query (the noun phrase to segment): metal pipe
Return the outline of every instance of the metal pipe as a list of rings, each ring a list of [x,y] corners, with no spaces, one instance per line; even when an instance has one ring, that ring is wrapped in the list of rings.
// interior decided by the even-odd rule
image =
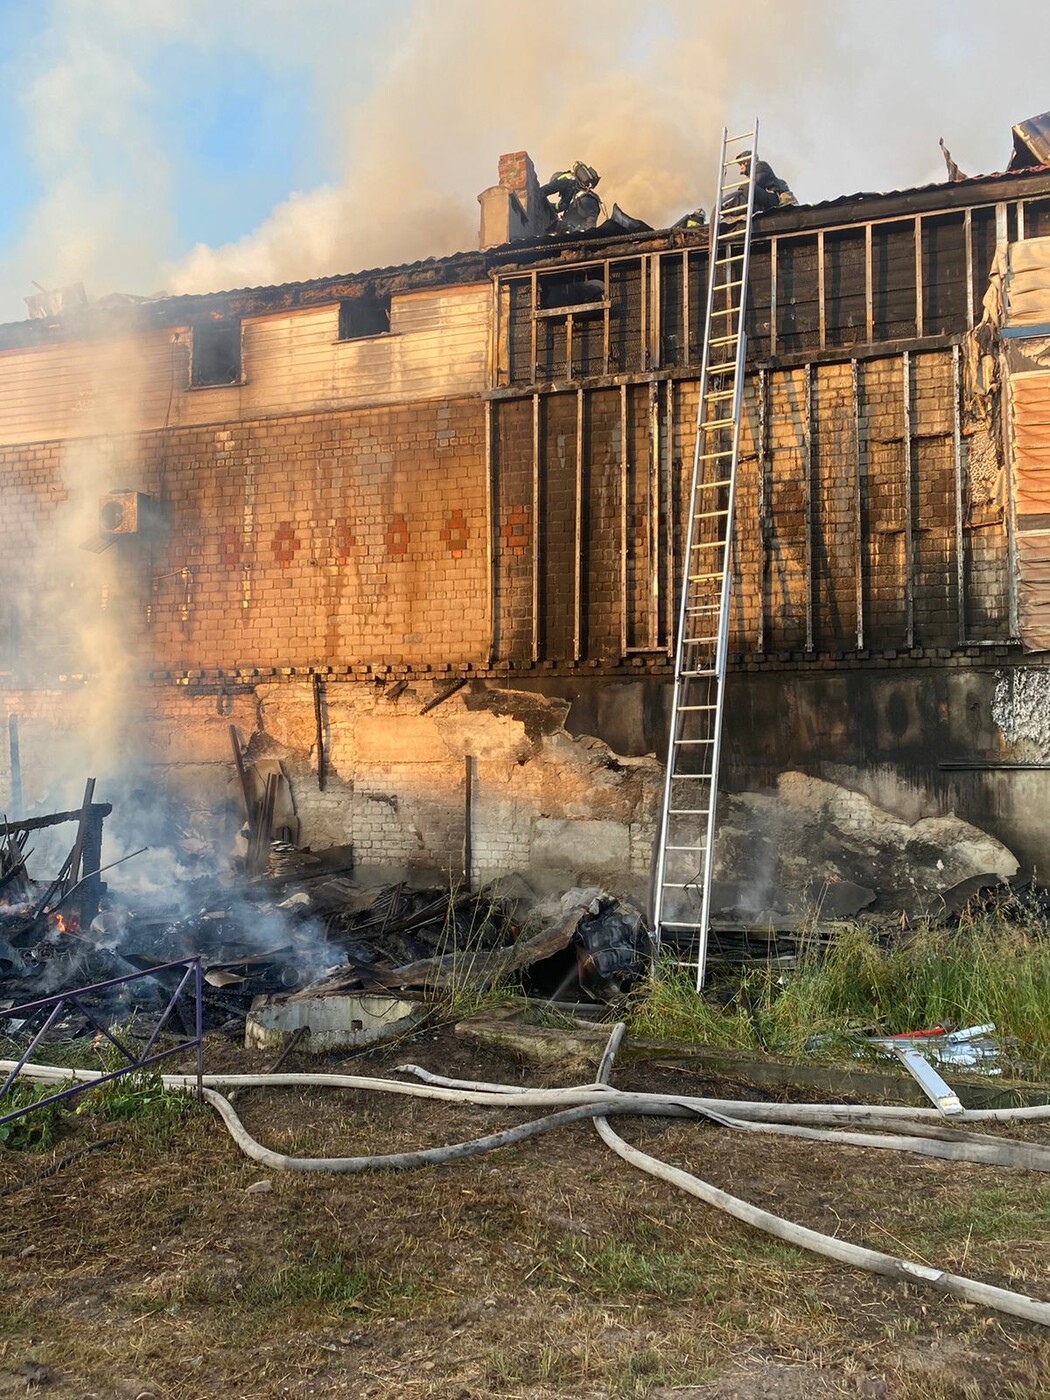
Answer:
[[[805,629],[805,650],[810,653],[814,651],[814,562],[813,537],[814,515],[813,486],[814,457],[813,450],[813,367],[807,364],[804,368],[804,416],[803,439],[804,509]]]
[[[496,539],[497,523],[495,515],[496,487],[495,477],[494,410],[492,401],[487,400],[485,404],[484,421],[484,456],[485,498],[484,505],[486,522],[485,537],[486,597],[488,643],[487,665],[492,666],[496,659],[498,647],[498,619],[496,613],[497,584],[496,579]]]
[[[620,578],[621,610],[621,658],[627,655],[629,640],[628,555],[629,546],[628,529],[628,515],[630,482],[628,412],[628,390],[626,385],[620,385],[620,435],[621,481]]]
[[[914,605],[914,534],[913,503],[913,449],[911,399],[912,395],[910,353],[906,351],[902,355],[902,407],[903,415],[902,438],[903,466],[903,503],[905,614],[906,644],[910,650],[915,644]]]
[[[864,561],[865,557],[864,518],[864,474],[862,468],[862,431],[860,397],[860,366],[854,358],[851,362],[851,391],[853,448],[855,481],[854,485],[855,547],[855,601],[857,650],[863,650],[865,643],[864,590]]]
[[[573,563],[573,660],[579,662],[582,656],[583,604],[582,558],[583,554],[583,466],[584,444],[584,392],[582,388],[576,393],[576,430],[574,484],[574,540]]]
[[[540,504],[541,500],[540,483],[540,396],[536,392],[533,396],[532,438],[532,606],[531,629],[531,657],[534,663],[540,658],[540,601],[541,597],[540,560]]]
[[[756,646],[759,654],[765,653],[766,637],[766,602],[768,582],[768,550],[769,508],[767,475],[769,466],[768,433],[769,405],[769,371],[763,367],[758,374],[757,504],[759,548],[757,629]]]
[[[963,454],[961,424],[962,411],[961,396],[960,348],[956,344],[952,349],[953,462],[954,488],[954,521],[955,533],[958,643],[965,646],[967,630],[965,559]]]
[[[649,472],[647,502],[648,528],[649,581],[647,605],[648,645],[650,649],[658,649],[660,618],[660,551],[659,547],[661,491],[660,468],[659,390],[656,381],[650,381],[648,393],[648,460]]]
[[[666,652],[669,658],[673,658],[674,652],[675,551],[675,544],[677,528],[674,473],[675,411],[674,404],[675,386],[673,381],[668,380],[665,387],[666,403],[665,438],[663,461],[666,465],[666,508],[664,514],[666,537],[665,541],[666,555],[664,596],[665,600],[665,615],[664,620]]]

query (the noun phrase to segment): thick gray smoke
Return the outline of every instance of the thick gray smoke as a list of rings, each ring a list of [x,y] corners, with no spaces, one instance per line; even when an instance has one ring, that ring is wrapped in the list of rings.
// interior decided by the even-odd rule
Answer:
[[[529,148],[542,174],[579,156],[600,168],[604,197],[658,226],[710,197],[711,173],[722,123],[746,128],[756,111],[763,121],[763,151],[805,201],[944,178],[937,138],[943,134],[961,166],[971,173],[1001,168],[1010,150],[1010,125],[1048,105],[1040,47],[1022,36],[1039,32],[1044,14],[1039,0],[1008,0],[991,11],[976,0],[883,0],[741,0],[733,7],[707,0],[536,0],[524,9],[473,0],[303,0],[293,7],[277,0],[184,0],[178,7],[159,0],[50,0],[48,30],[27,52],[11,55],[8,76],[18,86],[43,192],[20,241],[0,256],[6,316],[18,316],[32,277],[54,286],[83,278],[92,293],[208,290],[346,272],[475,246],[478,190],[494,182],[496,157],[504,150]],[[213,211],[202,204],[197,220],[172,182],[170,109],[193,96],[164,86],[164,54],[187,49],[220,58],[232,73],[248,59],[280,85],[286,76],[307,81],[317,115],[316,168],[332,171],[329,182],[290,188],[261,223],[220,247],[205,242]],[[174,210],[180,227],[203,230],[197,247],[179,245]],[[225,209],[223,224],[237,226],[237,209]]]

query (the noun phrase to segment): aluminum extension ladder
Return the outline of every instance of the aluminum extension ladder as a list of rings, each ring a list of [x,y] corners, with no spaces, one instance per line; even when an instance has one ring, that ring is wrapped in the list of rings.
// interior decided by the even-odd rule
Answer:
[[[697,989],[703,985],[706,962],[729,626],[734,506],[746,345],[744,324],[754,207],[755,171],[758,158],[758,120],[752,131],[733,137],[723,128],[718,177],[718,198],[711,222],[709,283],[704,330],[696,438],[678,626],[669,748],[654,872],[654,941],[658,949],[665,941],[681,965],[695,968]],[[739,157],[746,148],[752,152],[747,177],[739,177]],[[726,197],[745,195],[728,219],[723,207]]]

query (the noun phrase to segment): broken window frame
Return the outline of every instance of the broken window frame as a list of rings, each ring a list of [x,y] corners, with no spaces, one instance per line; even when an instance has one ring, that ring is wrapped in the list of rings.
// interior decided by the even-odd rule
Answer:
[[[752,363],[800,363],[815,357],[844,360],[880,345],[902,347],[951,343],[979,320],[988,271],[988,227],[994,225],[994,239],[1023,237],[1050,224],[1050,196],[1040,196],[870,218],[854,218],[756,237],[753,266],[762,268],[761,285],[752,277],[749,334]],[[496,337],[491,387],[497,394],[519,392],[547,383],[571,385],[656,370],[689,376],[700,364],[702,350],[697,335],[707,277],[707,249],[694,246],[651,253],[618,253],[554,266],[539,264],[493,273]],[[542,283],[571,276],[606,283],[604,299],[557,307],[543,306]],[[577,336],[577,319],[602,317],[601,367],[584,363],[568,344],[545,349],[556,327],[564,326],[566,342]],[[945,237],[956,245],[953,255],[965,258],[965,298],[940,268],[933,241]],[[805,306],[789,307],[788,273],[807,243],[816,249],[806,273]],[[830,289],[842,274],[841,257],[848,249],[852,310],[844,320],[829,312]],[[674,328],[664,337],[661,327],[669,306],[661,288],[668,272],[681,289],[682,313],[675,307]],[[879,259],[891,253],[890,279],[880,278]],[[631,321],[625,338],[623,317]],[[861,323],[859,297],[865,306]],[[790,326],[793,339],[784,344]]]
[[[190,325],[189,389],[229,388],[245,383],[243,345],[243,323],[240,317],[197,321]],[[207,358],[209,348],[214,354],[214,348],[207,345],[209,336],[214,333],[217,341],[225,340],[229,349],[236,344],[236,359],[231,354],[225,362],[229,365],[228,373],[222,370],[223,359],[217,360],[219,369],[212,368]]]
[[[392,297],[390,293],[378,295],[372,289],[357,297],[341,299],[338,303],[338,313],[336,343],[340,344],[376,339],[391,334]],[[360,322],[359,328],[354,325],[355,319]]]

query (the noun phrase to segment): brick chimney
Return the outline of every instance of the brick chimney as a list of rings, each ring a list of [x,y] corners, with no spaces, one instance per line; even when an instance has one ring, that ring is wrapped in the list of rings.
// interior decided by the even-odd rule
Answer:
[[[543,235],[547,230],[550,222],[550,211],[546,200],[539,192],[540,187],[533,162],[525,150],[501,155],[499,159],[499,184],[482,192],[478,197],[481,208],[480,245],[482,249]]]

